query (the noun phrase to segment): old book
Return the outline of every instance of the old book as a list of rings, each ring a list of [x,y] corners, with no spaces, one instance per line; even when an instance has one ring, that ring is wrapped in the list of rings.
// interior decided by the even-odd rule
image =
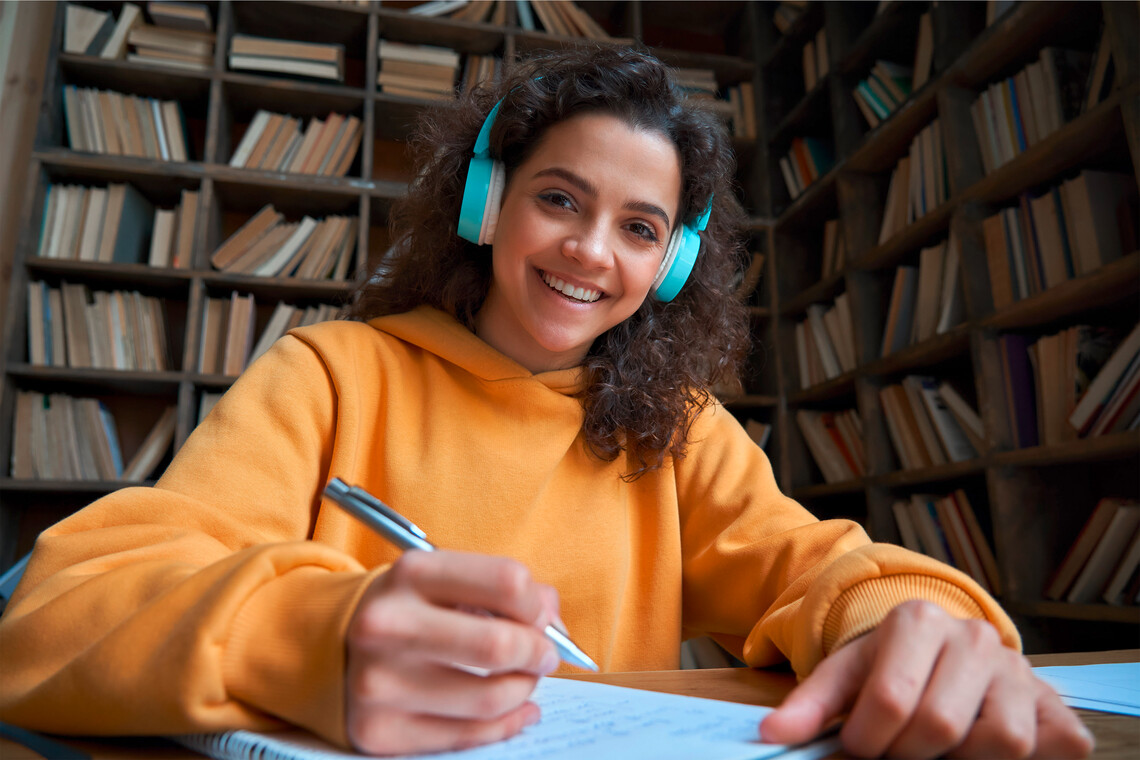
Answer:
[[[211,255],[211,265],[218,269],[225,270],[244,253],[250,246],[283,220],[283,215],[276,211],[271,204],[266,204],[252,217],[221,244]]]
[[[1081,396],[1069,418],[1070,424],[1082,435],[1088,432],[1107,403],[1134,358],[1140,351],[1140,324],[1137,324],[1128,335],[1116,348]]]
[[[1093,603],[1099,599],[1114,570],[1126,551],[1130,540],[1140,525],[1140,504],[1132,503],[1120,505],[1115,511],[1104,532],[1096,543],[1065,597],[1071,603]]]
[[[935,336],[938,320],[943,278],[945,274],[945,261],[948,245],[944,242],[937,245],[924,248],[920,251],[916,305],[913,323],[913,334],[911,342],[916,343],[924,341]]]
[[[198,360],[198,371],[204,374],[218,374],[222,372],[225,342],[228,325],[229,299],[207,297],[203,305]]]
[[[1077,258],[1079,273],[1086,274],[1121,257],[1127,248],[1129,252],[1135,244],[1131,234],[1123,234],[1121,221],[1134,213],[1129,202],[1136,191],[1134,179],[1130,175],[1090,170],[1084,170],[1076,177],[1064,183],[1063,191],[1068,197],[1070,213],[1065,220],[1073,227],[1077,245]]]
[[[909,345],[914,313],[918,282],[918,268],[911,266],[899,266],[896,272],[891,298],[884,327],[880,356],[884,357],[896,352]]]
[[[338,67],[336,64],[297,58],[274,58],[250,55],[235,54],[231,52],[228,59],[230,68],[234,70],[242,70],[295,75],[335,81],[343,81],[343,67]]]
[[[121,479],[125,481],[142,481],[151,474],[170,448],[173,441],[177,419],[177,406],[168,406],[148,433],[127,465],[123,469]]]
[[[176,231],[171,264],[176,268],[183,269],[190,268],[194,246],[198,207],[198,191],[183,190],[178,208]]]
[[[209,33],[213,32],[213,20],[207,5],[202,3],[176,2],[159,2],[152,0],[147,5],[147,13],[155,23],[167,27]]]
[[[923,553],[922,545],[910,511],[909,502],[902,500],[896,500],[892,505],[892,510],[898,526],[902,545],[906,548],[916,552]]]
[[[905,395],[906,405],[911,413],[907,419],[912,419],[917,430],[929,465],[939,466],[947,463],[948,459],[926,404],[923,391],[924,384],[934,384],[934,379],[924,376],[910,375],[903,378],[901,385]]]
[[[329,114],[321,131],[304,163],[297,171],[306,174],[315,174],[319,168],[330,148],[335,142],[346,119],[345,115],[333,112]]]
[[[283,336],[288,328],[289,323],[298,307],[280,301],[275,307],[266,325],[249,355],[250,364],[269,349],[276,340]]]
[[[1107,497],[1099,500],[1046,587],[1045,596],[1050,599],[1057,600],[1065,597],[1070,587],[1110,524],[1114,515],[1120,507],[1134,502],[1121,498]]]
[[[176,210],[157,208],[154,213],[153,231],[149,249],[147,262],[150,267],[167,267],[171,266],[176,219]]]
[[[85,208],[77,245],[76,258],[81,261],[97,261],[107,211],[108,189],[91,187],[85,193]]]
[[[183,118],[180,104],[176,101],[161,101],[160,105],[163,127],[165,131],[167,145],[171,161],[182,162],[189,160],[189,151],[183,127]]]
[[[159,51],[190,56],[196,59],[204,59],[211,64],[215,45],[215,34],[186,30],[179,30],[144,24],[140,24],[131,30],[128,36],[128,43],[138,51],[145,49],[153,55]]]
[[[953,499],[958,512],[963,521],[970,536],[972,546],[977,554],[988,582],[988,587],[993,594],[997,595],[1001,594],[1002,585],[996,558],[973,507],[965,490],[957,489],[948,497]]]
[[[115,21],[109,12],[72,3],[67,3],[65,13],[63,44],[64,52],[77,54],[98,55],[115,27]]]
[[[314,231],[317,225],[317,221],[311,217],[305,215],[300,222],[293,228],[288,236],[281,244],[277,245],[271,255],[256,266],[247,271],[256,276],[270,277],[277,276],[296,252],[308,239]]]
[[[142,15],[140,6],[128,2],[122,4],[116,25],[99,54],[103,59],[121,59],[126,55],[127,38],[132,28],[142,22]]]
[[[234,34],[229,47],[231,55],[254,56],[328,63],[342,69],[344,64],[344,46],[339,44],[309,42],[297,40],[260,37],[243,34]]]
[[[242,136],[229,161],[229,166],[236,168],[244,167],[261,139],[264,132],[269,124],[273,114],[263,109],[259,109],[254,115]]]
[[[939,522],[947,539],[955,566],[970,576],[989,593],[993,593],[980,559],[973,545],[971,536],[952,496],[937,498],[934,503]]]
[[[940,394],[940,383],[933,378],[924,376],[909,376],[904,382],[910,381],[920,395],[926,413],[930,419],[942,449],[950,462],[960,462],[975,458],[979,453]]]
[[[924,553],[948,565],[953,565],[950,553],[950,548],[938,519],[935,503],[939,497],[929,494],[913,494],[910,498],[910,512],[922,544]]]
[[[234,292],[230,299],[222,373],[231,376],[238,376],[245,368],[252,345],[254,329],[255,301],[253,294],[242,296]]]
[[[1136,530],[1133,535],[1119,562],[1105,585],[1101,598],[1106,602],[1112,604],[1129,603],[1121,597],[1127,585],[1140,567],[1140,530]]]

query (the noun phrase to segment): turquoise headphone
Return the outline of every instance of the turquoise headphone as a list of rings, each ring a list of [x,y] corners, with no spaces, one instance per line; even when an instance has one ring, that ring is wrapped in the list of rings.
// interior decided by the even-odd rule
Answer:
[[[457,231],[461,238],[480,245],[492,244],[501,206],[502,195],[505,183],[505,169],[502,163],[490,157],[489,144],[490,132],[502,101],[500,100],[490,111],[478,134],[470,161],[462,199]],[[711,214],[712,197],[707,206],[694,225],[684,224],[675,229],[667,247],[665,256],[655,278],[651,291],[659,301],[668,302],[675,297],[687,280],[694,266],[700,247],[699,232],[706,228]]]

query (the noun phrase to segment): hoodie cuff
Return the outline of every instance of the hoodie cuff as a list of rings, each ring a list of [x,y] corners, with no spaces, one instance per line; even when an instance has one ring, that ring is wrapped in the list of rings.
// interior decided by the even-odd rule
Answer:
[[[384,566],[368,572],[333,572],[321,567],[305,566],[288,571],[249,597],[232,623],[223,658],[223,673],[228,692],[241,701],[272,716],[304,728],[340,746],[349,747],[345,722],[345,633],[360,598],[375,577],[388,568]]]

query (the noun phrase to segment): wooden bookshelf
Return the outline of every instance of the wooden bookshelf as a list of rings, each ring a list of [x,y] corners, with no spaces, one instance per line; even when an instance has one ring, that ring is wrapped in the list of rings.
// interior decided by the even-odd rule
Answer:
[[[771,224],[773,337],[777,361],[779,478],[782,488],[822,516],[847,513],[867,526],[875,540],[901,541],[891,503],[917,493],[945,494],[964,488],[998,559],[1003,605],[1019,620],[1033,648],[1081,648],[1081,632],[1064,621],[1099,622],[1097,644],[1133,642],[1140,612],[1136,606],[1055,602],[1044,598],[1044,587],[1101,496],[1140,497],[1140,431],[1131,431],[1051,445],[1018,448],[1012,421],[1007,417],[998,338],[1007,331],[1041,337],[1079,323],[1131,328],[1140,313],[1140,252],[1130,251],[1104,266],[994,309],[981,222],[1025,193],[1047,190],[1087,168],[1135,174],[1140,157],[1140,79],[1136,70],[1137,9],[1129,3],[1020,2],[987,27],[985,3],[812,3],[794,28],[763,60],[759,80],[775,92],[776,108],[769,108],[767,157]],[[1103,28],[1115,58],[1126,59],[1106,97],[986,174],[969,107],[990,82],[1013,76],[1049,46],[1095,52]],[[878,391],[912,373],[950,380],[971,399],[985,424],[984,448],[969,460],[904,470],[894,452]],[[952,232],[960,244],[959,276],[965,299],[965,319],[941,333],[881,357],[879,348],[896,267],[916,264],[918,250],[946,239]],[[946,200],[879,241],[889,176],[917,133],[937,117],[943,124],[948,192]],[[801,388],[792,329],[812,304],[829,304],[843,291],[850,295],[858,367],[805,389]],[[856,407],[862,420],[868,473],[845,483],[826,483],[794,420],[798,409],[835,410]],[[853,101],[855,85],[880,57],[907,65],[913,57],[918,18],[931,13],[935,44],[930,78],[873,129]],[[814,124],[811,133],[831,135],[837,165],[793,200],[777,165],[790,137],[807,128],[799,115],[817,108],[818,92],[829,91],[824,125]],[[794,91],[796,50],[822,26],[827,28],[831,72],[812,92]],[[839,217],[847,253],[843,271],[821,276],[821,222]]]
[[[850,517],[864,524],[876,540],[900,541],[890,504],[912,493],[966,490],[999,560],[1004,604],[1043,648],[1078,649],[1082,642],[1055,633],[1054,621],[1099,621],[1122,645],[1138,618],[1135,608],[1051,602],[1043,597],[1044,584],[1101,495],[1139,496],[1140,433],[1132,432],[1050,446],[1017,448],[1004,405],[997,337],[1010,330],[1042,335],[1073,324],[1134,321],[1140,298],[1140,251],[995,311],[981,233],[982,220],[1026,191],[1040,190],[1087,167],[1121,166],[1133,174],[1140,155],[1140,100],[1135,3],[1021,2],[987,27],[984,3],[812,2],[782,35],[770,19],[776,3],[682,4],[652,0],[624,3],[584,0],[580,5],[614,37],[638,40],[673,65],[714,70],[721,88],[747,81],[756,86],[757,139],[735,139],[742,199],[751,219],[747,245],[766,255],[762,278],[749,303],[755,346],[740,391],[723,399],[734,415],[774,425],[767,449],[782,489],[822,516]],[[33,177],[21,218],[5,332],[0,429],[12,430],[15,390],[66,392],[138,407],[118,420],[126,457],[168,403],[178,405],[175,451],[193,430],[202,393],[224,390],[234,378],[196,369],[204,301],[236,291],[256,297],[259,329],[276,301],[337,303],[349,292],[352,283],[241,276],[211,269],[208,256],[240,223],[269,201],[293,220],[305,213],[358,215],[358,271],[369,272],[387,249],[387,212],[412,179],[402,142],[414,117],[431,102],[375,90],[380,37],[500,56],[506,62],[577,40],[518,28],[510,6],[506,26],[410,16],[399,4],[223,2],[208,2],[217,34],[212,67],[189,71],[61,52],[63,5],[58,13],[45,94],[29,175]],[[181,270],[43,259],[36,256],[47,184],[130,182],[149,198],[166,203],[183,188],[200,192],[192,266]],[[38,279],[144,291],[165,298],[174,370],[156,373],[32,366],[27,353],[26,283]],[[971,100],[995,78],[1011,76],[1049,45],[1094,49],[1103,21],[1117,59],[1115,88],[1103,101],[986,175],[968,113]],[[60,93],[66,83],[181,101],[186,117],[191,159],[180,163],[78,152],[68,149]],[[912,373],[951,378],[975,404],[985,424],[985,449],[967,461],[903,470],[892,447],[878,391]],[[229,167],[229,159],[257,108],[303,117],[349,112],[362,120],[364,139],[347,177],[314,176]],[[879,346],[894,270],[953,231],[960,243],[966,319],[948,331],[881,358]],[[0,483],[0,569],[27,550],[39,530],[121,483],[1,478]],[[879,229],[890,174],[916,134],[936,117],[946,124],[947,200],[880,242]],[[228,70],[228,41],[236,32],[342,44],[347,55],[344,84]],[[793,330],[811,304],[832,302],[842,292],[850,295],[858,367],[822,383],[801,389]],[[930,78],[875,128],[869,128],[852,99],[854,86],[880,56],[903,62],[913,54],[917,19],[931,12],[935,45]],[[795,422],[797,409],[859,411],[867,473],[844,483],[825,483]],[[798,136],[819,136],[833,149],[835,165],[792,200],[777,163]],[[801,49],[826,28],[830,71],[808,90],[802,75]],[[847,257],[838,271],[820,276],[823,222],[840,219]],[[11,457],[11,436],[0,436],[0,462]]]

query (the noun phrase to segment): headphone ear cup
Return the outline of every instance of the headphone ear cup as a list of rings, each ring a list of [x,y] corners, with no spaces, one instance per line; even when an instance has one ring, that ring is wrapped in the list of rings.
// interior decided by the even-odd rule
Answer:
[[[700,247],[699,233],[687,225],[682,225],[673,235],[665,257],[654,283],[653,292],[658,301],[667,302],[673,300],[687,280],[694,266]]]
[[[473,243],[480,244],[485,222],[486,210],[494,172],[494,160],[484,157],[472,157],[469,162],[467,176],[462,197],[457,232],[460,237]]]
[[[505,183],[505,167],[500,161],[493,161],[491,179],[486,201],[480,243],[489,245],[493,243],[500,213]]]

